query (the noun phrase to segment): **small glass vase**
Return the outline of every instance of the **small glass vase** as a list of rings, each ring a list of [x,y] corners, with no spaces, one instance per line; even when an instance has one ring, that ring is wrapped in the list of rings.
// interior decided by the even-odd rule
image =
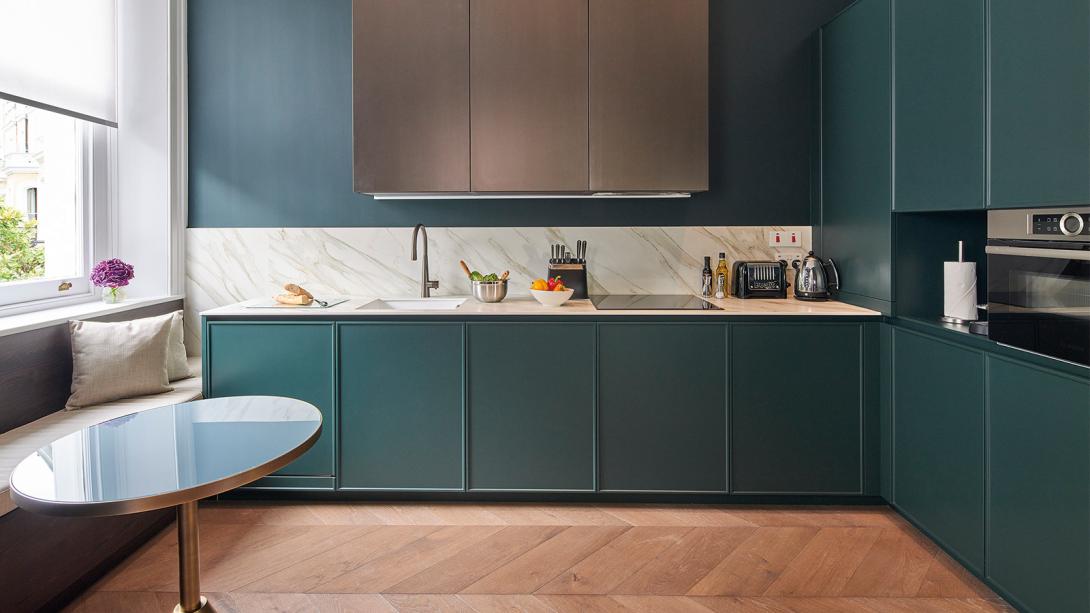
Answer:
[[[124,290],[120,287],[104,287],[102,293],[102,302],[109,304],[114,304],[122,302],[124,299]]]

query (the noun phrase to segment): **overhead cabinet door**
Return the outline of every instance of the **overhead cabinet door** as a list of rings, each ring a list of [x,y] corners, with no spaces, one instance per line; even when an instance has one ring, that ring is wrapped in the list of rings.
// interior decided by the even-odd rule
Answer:
[[[699,191],[708,189],[708,0],[590,0],[590,188],[594,191],[651,191],[674,190]]]
[[[990,62],[991,158],[989,207],[1020,207],[1045,205],[1084,204],[1090,201],[1090,37],[1090,4],[1085,0],[992,0],[988,3],[990,14]]]
[[[470,13],[472,190],[477,191],[586,191],[588,187],[588,131],[587,0],[472,0]]]
[[[469,152],[469,0],[353,0],[354,190],[365,193],[398,192],[464,192],[470,189]]]
[[[984,4],[978,0],[945,0],[941,2],[895,2],[895,95],[896,99],[894,209],[900,211],[980,209],[984,207],[984,141],[985,75]]]

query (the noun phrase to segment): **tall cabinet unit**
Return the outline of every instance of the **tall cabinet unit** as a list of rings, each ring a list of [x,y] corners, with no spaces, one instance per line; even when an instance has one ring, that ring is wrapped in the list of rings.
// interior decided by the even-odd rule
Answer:
[[[834,258],[841,272],[841,299],[889,313],[892,304],[891,207],[892,172],[891,167],[891,51],[890,4],[888,0],[859,0],[821,30],[821,195],[820,204],[821,250],[824,255]]]
[[[470,190],[469,47],[469,0],[353,0],[354,191],[369,193],[396,192],[457,192]]]
[[[1090,28],[1090,4],[1085,0],[989,0],[990,146],[989,207],[1014,207],[1080,205],[1090,202]]]
[[[470,0],[471,185],[472,191],[580,191],[588,189],[588,9],[586,0]]]
[[[894,211],[926,211],[980,209],[984,207],[985,136],[985,27],[984,3],[980,0],[944,0],[943,2],[901,1],[894,3],[894,174]]]

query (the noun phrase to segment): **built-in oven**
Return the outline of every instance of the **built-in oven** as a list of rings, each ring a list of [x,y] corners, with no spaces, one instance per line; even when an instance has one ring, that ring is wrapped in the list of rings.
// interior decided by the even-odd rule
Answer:
[[[988,212],[987,270],[988,332],[990,340],[1083,365],[1090,366],[1090,207],[1060,209],[1002,210]]]

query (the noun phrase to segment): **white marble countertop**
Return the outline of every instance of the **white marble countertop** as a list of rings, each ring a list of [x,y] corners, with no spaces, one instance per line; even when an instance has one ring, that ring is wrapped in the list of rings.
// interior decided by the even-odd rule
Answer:
[[[436,298],[468,298],[459,308],[447,310],[400,310],[365,307],[376,299],[372,297],[353,297],[342,303],[326,308],[303,307],[257,308],[248,306],[268,302],[268,298],[252,300],[202,311],[200,316],[221,317],[282,317],[415,316],[462,318],[476,316],[689,316],[695,317],[718,316],[845,316],[856,317],[881,316],[880,312],[836,301],[809,302],[793,299],[708,299],[724,310],[597,310],[589,300],[572,300],[559,307],[545,307],[528,296],[510,296],[502,302],[489,304],[480,303],[470,297],[458,296],[436,296]],[[413,297],[396,297],[402,299]]]

